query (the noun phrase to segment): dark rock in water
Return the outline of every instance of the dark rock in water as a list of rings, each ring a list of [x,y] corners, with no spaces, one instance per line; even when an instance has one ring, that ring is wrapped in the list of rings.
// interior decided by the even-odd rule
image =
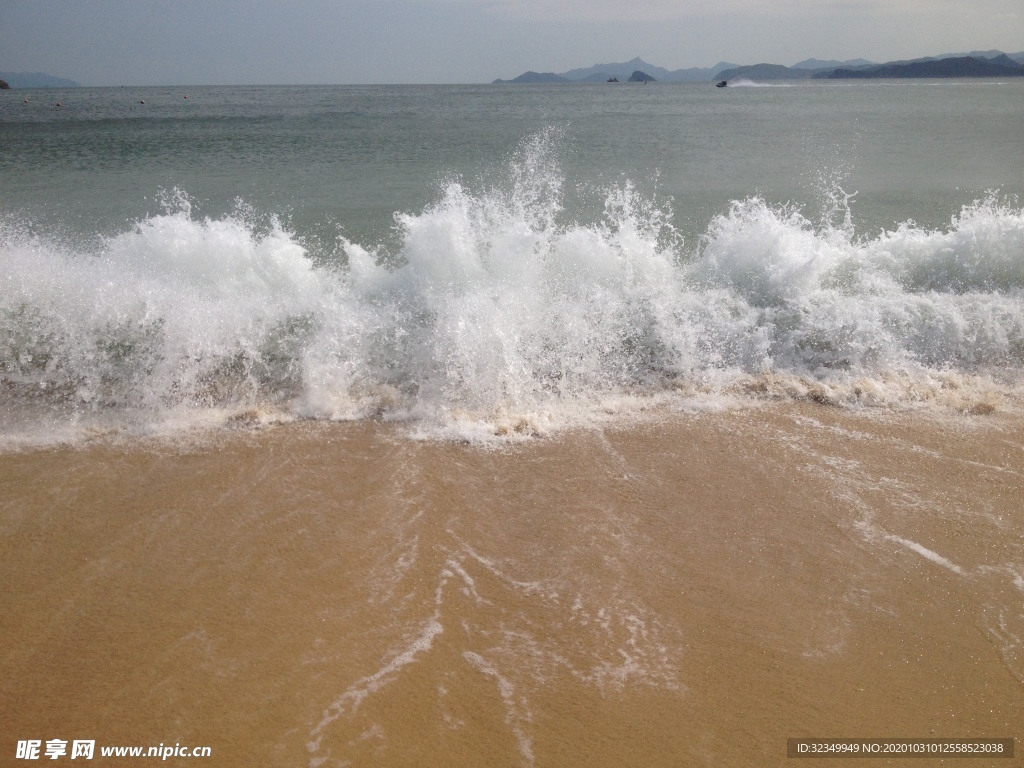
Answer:
[[[0,80],[0,90],[9,89],[10,89],[10,85],[5,81],[4,80]]]
[[[617,77],[612,77],[607,80],[607,82],[612,83],[618,83],[619,81]]]
[[[655,82],[655,78],[639,70],[635,70],[630,76],[628,82]]]

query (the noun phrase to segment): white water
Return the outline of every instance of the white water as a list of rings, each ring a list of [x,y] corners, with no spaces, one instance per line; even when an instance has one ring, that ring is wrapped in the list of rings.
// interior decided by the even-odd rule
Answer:
[[[417,431],[469,437],[505,432],[539,432],[654,398],[760,390],[851,404],[908,404],[953,389],[978,389],[965,403],[1015,386],[1024,365],[1024,210],[993,195],[968,206],[942,230],[928,231],[909,222],[873,238],[856,235],[847,197],[837,193],[832,219],[815,226],[795,208],[775,209],[756,197],[739,200],[709,222],[700,243],[685,243],[671,225],[668,206],[640,196],[627,181],[604,189],[604,217],[597,224],[580,224],[562,207],[563,185],[549,135],[527,142],[499,185],[477,189],[455,180],[422,212],[395,215],[401,247],[392,253],[345,240],[334,267],[316,266],[298,239],[278,222],[263,228],[242,213],[214,220],[194,217],[183,194],[168,209],[93,247],[66,246],[9,218],[0,220],[0,392],[7,442],[74,436],[84,430],[125,427],[136,431],[238,418],[359,418],[376,415],[409,421]]]

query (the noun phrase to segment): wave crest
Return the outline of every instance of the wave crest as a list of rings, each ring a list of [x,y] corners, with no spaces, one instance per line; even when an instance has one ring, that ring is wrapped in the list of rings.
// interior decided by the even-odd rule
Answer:
[[[91,249],[67,248],[0,220],[0,375],[11,434],[39,423],[115,420],[142,427],[213,413],[228,415],[266,408],[284,415],[351,419],[379,413],[448,434],[456,421],[507,432],[508,423],[564,423],[624,396],[653,396],[668,389],[727,393],[752,376],[792,377],[839,392],[891,390],[894,376],[933,380],[951,373],[1017,380],[1024,363],[1024,212],[994,195],[965,207],[944,231],[924,231],[910,221],[872,238],[857,238],[849,213],[849,195],[842,195],[843,225],[811,224],[796,207],[773,207],[758,197],[738,201],[711,220],[702,239],[689,250],[671,224],[673,211],[625,182],[605,188],[601,221],[581,225],[564,210],[556,136],[546,134],[527,140],[499,183],[476,189],[455,179],[421,212],[395,215],[399,249],[392,253],[343,240],[336,266],[317,266],[297,237],[276,220],[259,227],[243,212],[217,220],[197,218],[181,194],[168,209]]]

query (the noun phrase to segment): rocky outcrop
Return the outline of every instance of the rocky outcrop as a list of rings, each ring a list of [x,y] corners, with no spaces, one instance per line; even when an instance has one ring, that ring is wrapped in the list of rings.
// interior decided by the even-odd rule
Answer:
[[[5,81],[4,80],[0,80],[0,90],[9,89],[10,89],[10,85]]]
[[[655,82],[655,78],[640,70],[636,70],[629,76],[628,82]]]

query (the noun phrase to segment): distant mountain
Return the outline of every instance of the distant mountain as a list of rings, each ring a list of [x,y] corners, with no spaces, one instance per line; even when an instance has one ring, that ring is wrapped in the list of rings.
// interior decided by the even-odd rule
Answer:
[[[842,67],[852,68],[863,66],[873,66],[879,64],[865,59],[854,59],[845,61],[831,60],[823,60],[811,58],[792,65],[792,69],[832,69]]]
[[[518,84],[543,83],[566,83],[571,82],[566,78],[554,73],[540,73],[529,71],[511,80],[503,80],[499,79],[492,82],[497,83],[514,83]]]
[[[62,88],[81,87],[79,83],[73,80],[56,77],[43,73],[28,73],[0,72],[0,79],[5,80],[13,88]]]
[[[512,80],[495,80],[496,83],[564,82],[603,83],[615,78],[625,81],[636,71],[643,72],[662,82],[683,82],[706,81],[713,79],[722,70],[737,66],[727,62],[721,62],[710,68],[691,68],[672,71],[651,64],[637,57],[629,62],[597,64],[590,67],[574,69],[560,74],[528,72]],[[537,77],[546,77],[550,79],[538,80]],[[551,79],[560,77],[564,80]]]
[[[737,65],[726,62],[720,62],[713,67],[680,69],[672,71],[651,64],[638,57],[628,62],[599,64],[584,68],[574,69],[560,74],[567,79],[576,82],[605,82],[612,77],[627,79],[634,71],[642,71],[663,82],[707,81],[714,78],[720,71]]]
[[[876,64],[865,59],[833,60],[806,59],[791,67],[766,63],[744,66],[721,62],[713,67],[683,69],[672,71],[648,63],[638,57],[628,62],[599,64],[558,74],[527,72],[512,80],[495,80],[496,83],[601,83],[631,79],[637,72],[660,82],[692,82],[744,78],[756,80],[798,80],[816,78],[978,77],[1016,76],[1024,72],[1024,52],[1006,54],[996,50],[972,52],[968,54],[950,54]]]
[[[812,59],[790,67],[772,64],[759,64],[720,71],[718,77],[727,80],[746,78],[754,80],[775,80],[877,78],[937,78],[1019,76],[1024,75],[1024,64],[998,51],[986,51],[984,56],[952,56],[928,57],[914,60],[888,62],[884,64],[862,64],[863,60],[854,60],[845,66],[833,67],[831,63]],[[829,66],[818,68],[809,68],[810,63],[824,63]]]
[[[1003,66],[1017,67],[1018,66],[1024,66],[1024,62],[1019,61],[1005,54],[1001,54],[999,55],[988,59],[989,64],[997,64]]]
[[[951,59],[972,58],[1000,63],[1005,57],[1021,64],[1020,58],[1024,58],[1024,52],[1009,55],[997,50],[977,51],[967,53],[949,53],[906,60],[897,60],[886,62],[881,65],[877,64],[873,66],[886,66],[903,65],[926,62],[933,62]]]
[[[762,63],[754,65],[737,67],[719,72],[717,77],[726,80],[732,80],[743,78],[761,80],[787,80],[808,79],[814,77],[817,70],[788,68],[782,65]]]
[[[635,71],[640,70],[650,73],[662,80],[669,74],[669,70],[647,63],[638,57],[628,62],[620,63],[597,64],[590,67],[574,69],[560,74],[568,81],[585,82],[604,82],[611,77],[617,77],[621,79],[626,79]],[[604,76],[598,81],[597,76]]]
[[[721,71],[736,67],[738,65],[728,62],[721,62],[709,68],[690,68],[671,71],[667,76],[661,79],[667,82],[687,82],[706,81],[716,79]]]
[[[961,58],[966,57],[992,59],[1005,54],[1001,51],[995,49],[986,51],[977,51],[941,54],[932,58],[936,59]]]
[[[864,69],[839,69],[815,74],[816,78],[840,79],[863,78],[943,78],[1024,76],[1024,65],[1008,57],[1004,53],[990,59],[986,58],[965,56],[899,63],[891,63]]]

